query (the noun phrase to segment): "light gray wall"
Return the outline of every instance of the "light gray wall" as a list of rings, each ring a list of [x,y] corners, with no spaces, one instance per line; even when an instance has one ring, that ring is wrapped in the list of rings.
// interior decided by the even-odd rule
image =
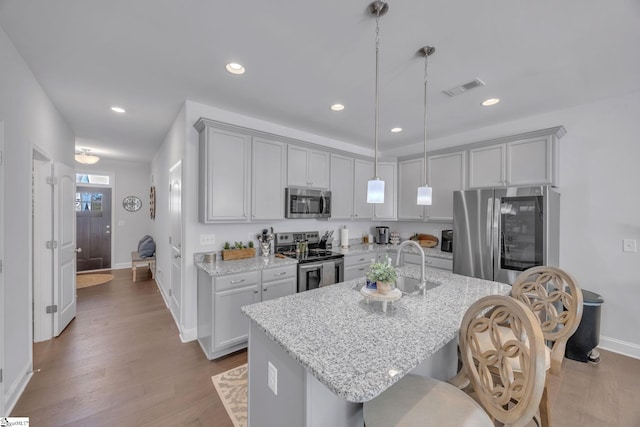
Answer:
[[[5,213],[5,233],[2,244],[6,245],[4,265],[5,286],[4,305],[0,314],[4,316],[5,338],[0,351],[4,351],[4,387],[7,409],[11,408],[25,385],[32,367],[31,352],[32,345],[31,280],[31,166],[32,148],[36,147],[52,159],[73,167],[74,141],[75,137],[72,130],[58,112],[2,29],[0,27],[0,120],[5,121],[5,176],[7,180],[4,209]]]
[[[112,190],[112,228],[113,232],[112,245],[112,268],[131,268],[131,252],[137,249],[138,241],[145,235],[149,234],[156,239],[152,232],[152,222],[150,218],[149,207],[150,179],[151,172],[150,162],[146,163],[105,159],[101,159],[98,163],[91,165],[81,165],[76,163],[76,172],[81,173],[90,173],[109,174],[113,175]],[[138,196],[142,202],[142,208],[136,212],[128,212],[122,206],[122,200],[127,196]]]

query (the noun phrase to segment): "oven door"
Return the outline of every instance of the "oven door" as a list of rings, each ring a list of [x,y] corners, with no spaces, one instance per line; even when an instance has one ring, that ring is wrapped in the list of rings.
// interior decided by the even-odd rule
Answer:
[[[343,280],[343,259],[334,259],[336,260],[322,261],[300,264],[298,266],[298,292],[301,292],[344,281]]]

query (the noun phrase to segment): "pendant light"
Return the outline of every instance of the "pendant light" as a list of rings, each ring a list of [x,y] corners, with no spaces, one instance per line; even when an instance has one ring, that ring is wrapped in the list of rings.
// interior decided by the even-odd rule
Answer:
[[[81,153],[75,155],[75,159],[78,163],[91,165],[97,163],[100,159],[100,157],[95,155],[91,154],[90,153],[91,150],[87,148],[81,148]]]
[[[373,179],[368,181],[367,192],[367,203],[371,203],[380,204],[384,203],[384,189],[385,185],[384,181],[379,178],[377,174],[378,152],[378,86],[379,64],[379,18],[388,12],[388,4],[382,1],[375,1],[370,5],[369,10],[376,18],[376,57],[375,80],[375,116],[374,139],[375,143],[374,154],[374,175]]]
[[[428,57],[435,52],[435,47],[429,46],[425,46],[418,52],[423,55],[425,59],[424,76],[424,159],[423,170],[424,186],[419,187],[417,193],[417,205],[432,205],[432,188],[428,186],[427,179],[427,114],[428,76],[427,72],[428,66]]]

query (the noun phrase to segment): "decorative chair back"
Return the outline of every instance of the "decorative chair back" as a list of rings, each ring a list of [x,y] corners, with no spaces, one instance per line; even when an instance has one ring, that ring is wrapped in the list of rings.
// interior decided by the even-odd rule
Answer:
[[[512,287],[511,296],[527,305],[534,313],[538,317],[545,340],[552,343],[551,350],[551,361],[550,372],[555,375],[559,375],[567,341],[576,330],[581,320],[583,308],[583,300],[582,291],[573,277],[559,268],[547,266],[529,268],[518,276]]]
[[[460,350],[464,368],[481,405],[490,416],[506,425],[517,427],[527,425],[535,415],[541,401],[546,375],[544,339],[539,323],[533,313],[525,304],[510,297],[498,296],[489,296],[481,299],[472,305],[463,318],[460,333]],[[507,335],[500,333],[500,328],[509,327],[513,333]],[[514,359],[518,359],[520,371],[514,371],[512,367]]]

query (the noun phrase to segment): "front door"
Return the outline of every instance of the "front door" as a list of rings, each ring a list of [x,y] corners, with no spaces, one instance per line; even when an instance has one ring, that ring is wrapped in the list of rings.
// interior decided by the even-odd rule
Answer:
[[[76,177],[75,170],[65,165],[55,162],[54,167],[55,184],[54,189],[54,219],[54,242],[53,246],[54,252],[54,306],[58,309],[54,311],[54,335],[58,336],[76,315],[76,239],[74,215],[74,203],[76,195],[75,182]]]
[[[76,221],[77,237],[77,271],[83,271],[111,268],[111,188],[77,186],[75,196]]]

